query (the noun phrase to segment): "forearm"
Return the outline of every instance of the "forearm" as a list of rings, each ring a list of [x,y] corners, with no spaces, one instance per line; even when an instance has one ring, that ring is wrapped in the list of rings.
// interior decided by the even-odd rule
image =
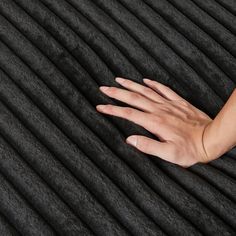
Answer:
[[[203,139],[204,144],[208,155],[211,160],[218,158],[220,156],[232,148],[236,145],[236,89],[234,89],[228,100],[212,122],[206,128]]]

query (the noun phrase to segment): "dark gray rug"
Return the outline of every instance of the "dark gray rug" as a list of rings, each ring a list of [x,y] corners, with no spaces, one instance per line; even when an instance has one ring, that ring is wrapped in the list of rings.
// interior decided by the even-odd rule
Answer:
[[[125,138],[132,134],[143,134],[153,138],[145,129],[123,119],[102,114],[96,111],[95,106],[99,104],[122,104],[102,94],[98,88],[103,85],[120,87],[113,78],[120,76],[142,83],[142,77],[153,79],[169,86],[179,94],[213,118],[222,107],[235,87],[236,75],[236,1],[232,0],[93,0],[0,0],[0,235],[98,235],[102,236],[123,235],[236,235],[236,150],[232,151],[206,165],[198,164],[186,169],[152,156],[143,154],[125,143]]]

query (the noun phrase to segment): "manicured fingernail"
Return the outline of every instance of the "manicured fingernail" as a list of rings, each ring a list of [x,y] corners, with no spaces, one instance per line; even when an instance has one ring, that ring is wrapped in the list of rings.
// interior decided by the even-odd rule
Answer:
[[[127,138],[126,141],[127,143],[133,146],[136,146],[137,142],[137,138],[133,136],[131,136]]]
[[[110,88],[107,86],[102,86],[98,88],[100,89],[100,90],[104,92],[108,90]]]
[[[116,76],[115,81],[119,83],[122,83],[126,80],[120,77],[117,77]]]
[[[104,110],[105,106],[106,105],[97,105],[96,108],[98,110]]]

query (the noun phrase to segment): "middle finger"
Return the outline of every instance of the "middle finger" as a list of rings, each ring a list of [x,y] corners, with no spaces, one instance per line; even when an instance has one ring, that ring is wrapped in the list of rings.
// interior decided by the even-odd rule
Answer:
[[[158,103],[162,103],[166,101],[166,99],[155,91],[149,87],[145,86],[142,85],[138,83],[131,80],[122,78],[120,77],[116,77],[116,82],[117,82],[122,86],[134,92],[140,93],[142,95],[153,101]]]

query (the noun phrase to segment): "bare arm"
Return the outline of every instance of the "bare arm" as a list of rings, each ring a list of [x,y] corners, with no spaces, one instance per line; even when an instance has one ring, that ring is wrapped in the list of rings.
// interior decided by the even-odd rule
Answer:
[[[126,89],[114,87],[109,87],[101,86],[100,89],[104,94],[128,104],[134,107],[115,106],[110,104],[100,105],[96,106],[97,110],[103,113],[120,117],[131,121],[143,127],[158,137],[160,141],[154,140],[141,135],[132,135],[126,139],[127,143],[135,147],[142,152],[159,157],[170,162],[186,167],[193,165],[199,162],[206,163],[217,158],[236,145],[236,124],[235,120],[236,114],[236,91],[234,91],[227,102],[213,121],[207,114],[206,114],[192,105],[181,97],[168,87],[155,81],[147,79],[143,80],[147,87],[130,80],[116,77],[116,81]]]
[[[209,159],[215,159],[223,154],[235,146],[236,146],[236,89],[234,89],[228,100],[212,122],[209,125],[206,129],[204,134],[203,141],[206,148],[207,155],[209,156]]]

